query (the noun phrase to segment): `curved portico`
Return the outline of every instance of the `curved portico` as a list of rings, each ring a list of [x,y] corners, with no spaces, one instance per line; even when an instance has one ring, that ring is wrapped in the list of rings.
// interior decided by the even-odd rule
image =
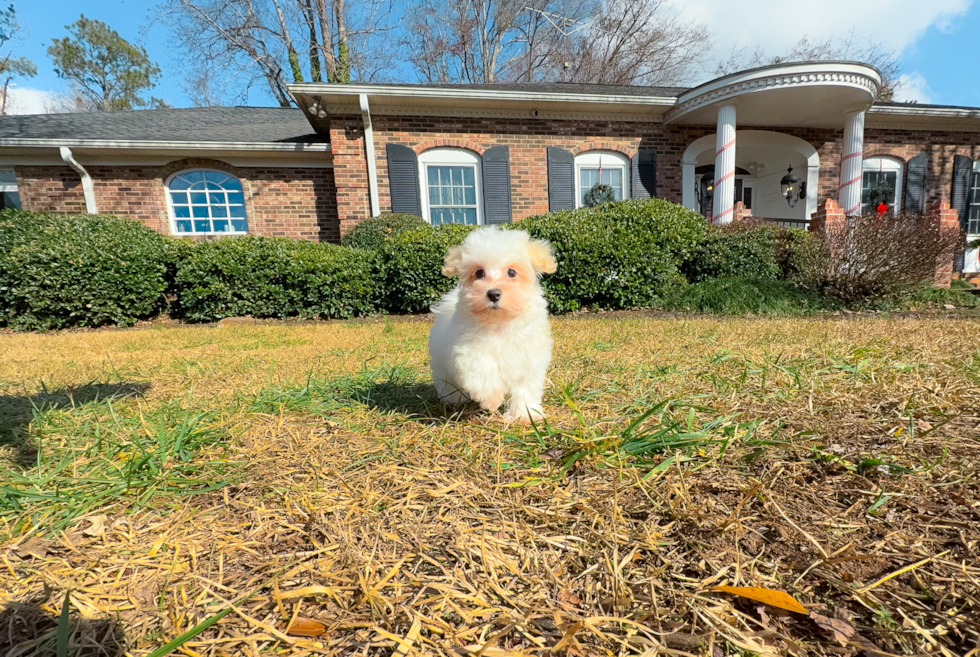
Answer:
[[[876,96],[881,80],[877,70],[864,64],[848,62],[822,62],[816,63],[783,64],[758,68],[719,78],[681,94],[676,103],[665,115],[665,123],[684,125],[717,124],[717,133],[709,138],[715,145],[715,183],[711,219],[716,223],[732,222],[736,187],[736,163],[740,144],[738,127],[844,128],[844,138],[839,189],[839,204],[851,215],[860,209],[864,114]],[[682,160],[684,204],[694,208],[694,173],[703,144],[698,139]],[[810,162],[817,152],[805,154],[808,192],[806,198],[807,218],[816,208],[818,157],[815,169]],[[800,140],[784,135],[797,141],[783,143],[801,154],[808,149],[799,146]]]

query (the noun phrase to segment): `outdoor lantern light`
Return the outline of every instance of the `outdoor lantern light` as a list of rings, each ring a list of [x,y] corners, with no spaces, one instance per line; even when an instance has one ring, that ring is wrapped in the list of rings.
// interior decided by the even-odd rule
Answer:
[[[713,170],[702,175],[700,182],[700,191],[701,207],[704,208],[713,200],[714,178],[714,173]]]
[[[790,207],[795,207],[797,200],[805,198],[805,194],[806,183],[792,173],[793,169],[791,165],[780,182],[783,197],[786,199]]]

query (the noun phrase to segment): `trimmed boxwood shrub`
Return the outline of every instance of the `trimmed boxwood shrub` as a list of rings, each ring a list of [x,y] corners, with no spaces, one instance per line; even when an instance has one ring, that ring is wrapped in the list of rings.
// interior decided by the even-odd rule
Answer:
[[[348,247],[377,251],[383,247],[385,240],[403,231],[417,229],[428,226],[427,222],[420,216],[408,214],[394,213],[372,218],[357,223],[354,228],[343,237],[341,244]]]
[[[693,211],[662,199],[608,203],[600,206],[533,216],[514,224],[512,228],[526,230],[534,237],[551,241],[558,265],[557,273],[546,277],[543,283],[553,312],[565,312],[592,306],[611,309],[623,309],[656,305],[686,283],[679,267],[696,253],[705,235],[706,229],[704,218]]]
[[[396,313],[411,313],[428,312],[431,305],[456,284],[456,279],[443,276],[441,270],[445,255],[449,248],[458,245],[475,226],[457,225],[443,225],[433,227],[425,224],[417,228],[393,233],[386,238],[379,252],[379,263],[380,277],[384,282],[384,295],[380,301],[387,310]]]
[[[156,314],[164,308],[168,274],[176,257],[174,241],[130,219],[92,215],[52,215],[15,211],[5,211],[0,214],[0,323],[20,330],[35,330],[112,325],[127,326]]]
[[[692,283],[713,279],[740,277],[748,279],[787,280],[799,283],[812,282],[821,278],[820,273],[823,249],[819,239],[802,230],[784,228],[770,222],[740,222],[721,226],[710,226],[707,235],[700,248],[684,265],[684,272]]]
[[[196,243],[179,265],[174,281],[183,318],[195,322],[213,321],[232,316],[250,316],[260,318],[346,318],[375,312],[378,286],[371,252],[329,244],[283,238],[244,236]]]

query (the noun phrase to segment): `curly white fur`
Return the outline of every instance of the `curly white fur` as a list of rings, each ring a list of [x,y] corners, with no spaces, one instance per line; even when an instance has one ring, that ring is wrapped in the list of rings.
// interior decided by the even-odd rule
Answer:
[[[472,399],[488,410],[495,410],[506,400],[505,419],[509,422],[544,418],[542,398],[547,368],[550,364],[552,343],[546,303],[539,282],[539,274],[555,272],[556,264],[548,242],[530,239],[526,232],[488,227],[472,231],[461,245],[450,250],[445,259],[444,275],[459,275],[459,285],[447,294],[432,309],[436,319],[429,336],[429,351],[433,380],[440,398],[446,404],[456,404]]]

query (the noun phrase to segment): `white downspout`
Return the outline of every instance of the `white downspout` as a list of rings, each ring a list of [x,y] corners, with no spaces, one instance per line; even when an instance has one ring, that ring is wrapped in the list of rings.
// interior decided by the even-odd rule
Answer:
[[[86,206],[86,210],[88,214],[98,214],[93,183],[92,179],[88,172],[75,160],[70,149],[63,146],[59,148],[62,160],[68,164],[73,169],[80,174]]]
[[[380,213],[379,206],[377,177],[375,157],[375,150],[373,136],[373,130],[367,94],[359,94],[359,100],[364,129],[366,157],[367,161],[369,194],[370,198],[370,206],[371,216],[376,218]]]

